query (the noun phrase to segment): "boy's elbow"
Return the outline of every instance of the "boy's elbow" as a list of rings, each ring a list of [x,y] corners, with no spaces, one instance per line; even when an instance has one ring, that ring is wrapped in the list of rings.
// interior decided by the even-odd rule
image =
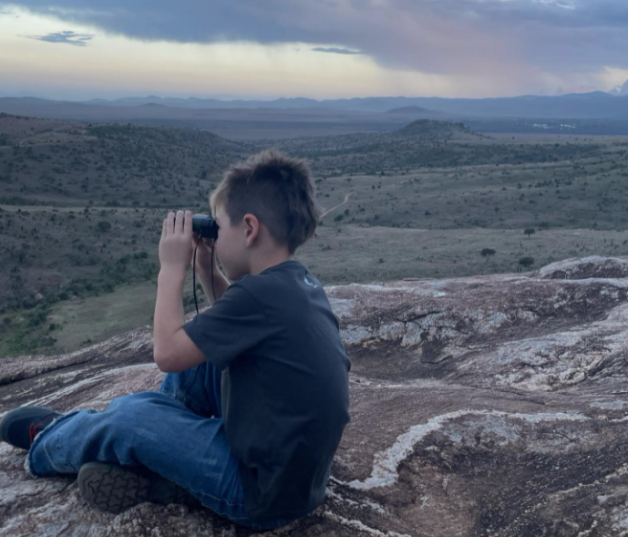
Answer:
[[[153,351],[153,357],[154,361],[158,367],[162,372],[169,372],[167,364],[168,362],[166,358],[164,357],[163,353],[159,352],[155,349]]]

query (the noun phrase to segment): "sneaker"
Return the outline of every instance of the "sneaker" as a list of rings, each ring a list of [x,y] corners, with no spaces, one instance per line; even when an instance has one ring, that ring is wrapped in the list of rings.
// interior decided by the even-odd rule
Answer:
[[[47,407],[25,406],[10,411],[4,416],[0,422],[0,438],[4,441],[16,447],[28,450],[32,444],[37,434],[55,419],[62,414]]]
[[[150,502],[165,505],[172,503],[200,506],[201,502],[184,488],[143,466],[124,466],[114,463],[90,462],[81,466],[77,479],[79,488],[84,499],[91,505],[102,511],[117,514],[143,502]]]

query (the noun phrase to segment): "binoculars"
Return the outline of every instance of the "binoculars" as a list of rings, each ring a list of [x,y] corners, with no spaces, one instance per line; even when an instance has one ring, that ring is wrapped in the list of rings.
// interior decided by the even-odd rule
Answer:
[[[197,234],[201,238],[210,238],[217,239],[219,226],[212,217],[203,215],[192,215],[192,228],[193,232]]]
[[[193,225],[193,232],[197,234],[199,237],[216,239],[218,235],[219,226],[212,217],[208,216],[200,215],[192,215]]]

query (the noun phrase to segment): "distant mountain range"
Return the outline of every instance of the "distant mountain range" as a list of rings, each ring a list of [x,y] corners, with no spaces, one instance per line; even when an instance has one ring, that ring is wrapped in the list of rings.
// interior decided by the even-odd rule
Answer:
[[[112,100],[96,99],[85,101],[56,101],[26,97],[12,98],[0,98],[0,112],[21,114],[31,110],[37,111],[74,108],[89,112],[86,116],[99,115],[92,109],[113,108],[133,108],[142,107],[151,114],[165,113],[179,115],[174,109],[200,110],[267,109],[300,110],[314,114],[318,111],[342,110],[347,112],[396,113],[415,113],[424,117],[453,116],[460,118],[527,118],[628,119],[628,81],[623,87],[615,89],[614,94],[598,91],[587,93],[575,93],[557,96],[544,96],[526,95],[515,97],[474,99],[464,98],[412,97],[373,97],[327,100],[318,100],[306,98],[282,98],[270,101],[248,100],[223,101],[218,99],[183,98],[164,98],[152,95],[142,98],[125,98]]]
[[[112,100],[96,99],[85,101],[58,101],[32,97],[0,97],[0,113],[31,117],[72,121],[128,123],[143,125],[159,125],[206,130],[235,141],[288,138],[295,136],[321,136],[362,132],[393,132],[418,119],[428,119],[464,124],[477,132],[510,132],[583,135],[593,134],[628,135],[628,82],[612,94],[601,91],[550,96],[525,95],[516,97],[475,99],[424,97],[373,97],[327,100],[303,98],[283,98],[270,101],[164,98],[153,95]]]
[[[628,95],[628,80],[622,85],[624,86],[618,86],[609,92],[612,95],[624,96]]]

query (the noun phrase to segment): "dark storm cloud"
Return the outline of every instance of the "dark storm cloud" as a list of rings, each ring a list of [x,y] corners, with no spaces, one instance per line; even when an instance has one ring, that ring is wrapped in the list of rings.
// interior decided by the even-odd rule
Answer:
[[[93,34],[78,34],[72,31],[63,31],[61,32],[52,33],[42,36],[21,36],[24,37],[54,43],[65,43],[77,46],[85,46],[87,41],[91,40],[93,38]]]
[[[26,0],[18,3],[34,12],[56,16],[62,20],[93,25],[109,32],[144,40],[164,40],[205,43],[244,40],[263,43],[305,42],[343,50],[360,50],[385,67],[445,74],[531,76],[541,70],[555,73],[580,71],[591,72],[606,66],[628,68],[628,0],[298,0],[184,0],[174,3],[169,0],[93,0],[89,2],[74,0]]]

